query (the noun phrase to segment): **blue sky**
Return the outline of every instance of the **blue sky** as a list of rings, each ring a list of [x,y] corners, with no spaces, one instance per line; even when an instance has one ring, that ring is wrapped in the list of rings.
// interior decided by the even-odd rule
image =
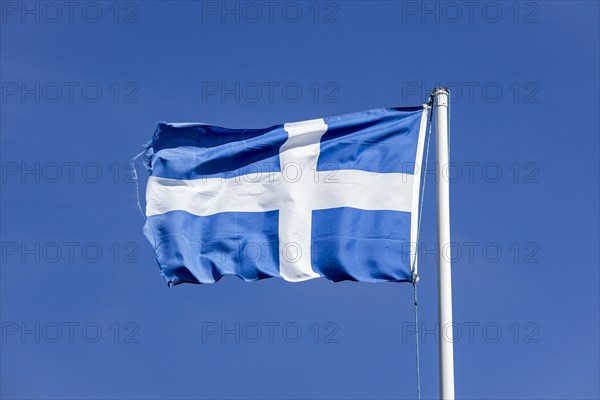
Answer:
[[[230,276],[213,285],[183,285],[167,289],[143,234],[128,162],[150,138],[158,121],[196,121],[231,127],[253,128],[386,106],[413,106],[425,102],[435,85],[448,85],[452,91],[451,126],[451,214],[453,253],[454,318],[460,333],[455,344],[456,395],[461,398],[599,398],[599,273],[599,6],[597,2],[481,2],[471,8],[463,3],[419,2],[247,2],[83,2],[71,8],[63,3],[1,1],[1,238],[0,303],[1,318],[0,395],[4,398],[262,398],[294,399],[411,398],[416,397],[412,292],[411,284],[330,283],[322,279],[293,284],[273,279],[249,284]],[[428,174],[423,212],[420,263],[421,378],[423,399],[438,397],[438,346],[433,333],[437,319],[437,285],[434,175]]]

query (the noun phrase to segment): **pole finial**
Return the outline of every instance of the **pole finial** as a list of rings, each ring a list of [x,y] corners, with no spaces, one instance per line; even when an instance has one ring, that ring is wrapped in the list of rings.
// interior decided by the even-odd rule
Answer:
[[[439,94],[444,94],[449,95],[450,93],[448,87],[437,87],[432,91],[431,96],[435,96]]]
[[[448,106],[449,99],[450,95],[448,88],[444,87],[439,87],[434,89],[431,95],[431,99],[433,100],[433,105],[436,106]]]

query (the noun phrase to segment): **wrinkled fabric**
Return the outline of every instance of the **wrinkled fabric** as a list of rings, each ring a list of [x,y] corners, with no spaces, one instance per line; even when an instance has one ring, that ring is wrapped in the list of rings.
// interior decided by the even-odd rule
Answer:
[[[225,275],[236,275],[247,282],[276,276],[293,282],[322,277],[333,281],[396,282],[411,281],[414,269],[422,159],[426,131],[427,107],[410,108],[387,108],[274,126],[263,129],[229,129],[203,124],[159,123],[146,152],[146,161],[150,176],[147,189],[145,235],[153,246],[160,271],[169,285],[184,283],[214,283]]]

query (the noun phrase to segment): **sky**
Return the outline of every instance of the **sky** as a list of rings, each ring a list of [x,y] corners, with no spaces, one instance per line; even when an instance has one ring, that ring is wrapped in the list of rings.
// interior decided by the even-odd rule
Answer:
[[[413,287],[407,283],[334,283],[319,279],[293,284],[275,278],[247,284],[231,275],[212,285],[166,286],[142,229],[144,219],[137,206],[135,181],[129,162],[151,138],[158,121],[201,122],[235,128],[255,128],[388,106],[413,106],[425,103],[435,86],[448,86],[451,92],[450,183],[456,397],[468,399],[591,399],[600,397],[599,154],[599,3],[592,1],[475,2],[316,1],[266,2],[160,1],[0,2],[0,124],[1,140],[0,397],[9,399],[84,398],[219,399],[400,399],[416,397]],[[431,142],[420,237],[419,334],[421,398],[438,398],[436,218],[433,138]],[[138,164],[139,188],[142,200],[147,173]]]

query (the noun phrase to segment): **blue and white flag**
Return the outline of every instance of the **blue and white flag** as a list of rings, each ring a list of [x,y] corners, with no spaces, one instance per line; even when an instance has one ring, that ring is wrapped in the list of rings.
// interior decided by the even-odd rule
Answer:
[[[147,186],[145,235],[153,246],[161,273],[170,286],[185,282],[214,283],[227,274],[237,275],[247,282],[276,276],[292,282],[321,277],[334,281],[394,282],[411,281],[416,268],[415,245],[417,241],[421,168],[426,132],[428,106],[409,108],[386,108],[278,125],[263,129],[230,129],[198,123],[159,123],[147,152],[147,161],[150,175]]]

